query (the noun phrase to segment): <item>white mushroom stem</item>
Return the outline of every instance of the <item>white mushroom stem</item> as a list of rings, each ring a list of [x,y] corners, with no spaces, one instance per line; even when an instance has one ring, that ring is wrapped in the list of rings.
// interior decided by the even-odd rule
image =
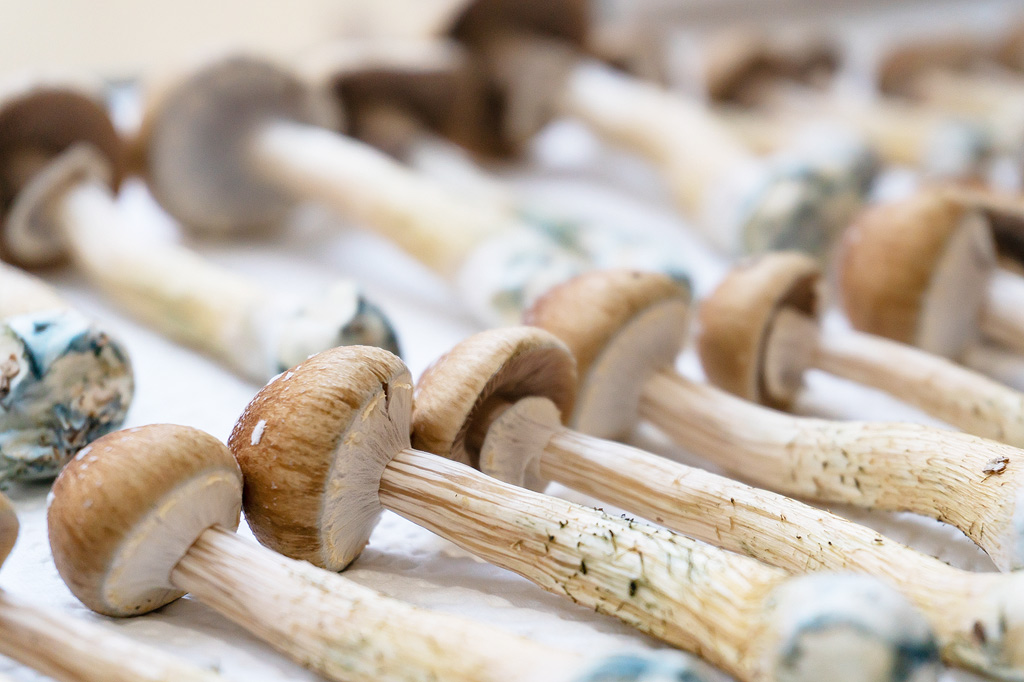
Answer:
[[[999,344],[1019,353],[1024,353],[1024,278],[1003,268],[995,268],[989,279],[987,297],[981,312],[980,326],[983,334]]]
[[[783,579],[783,574],[751,560],[730,556],[689,539],[605,515],[600,512],[499,482],[466,466],[406,448],[389,463],[381,479],[379,494],[383,505],[490,562],[524,576],[549,591],[566,595],[578,604],[614,616],[673,645],[695,652],[743,680],[758,679],[757,663],[771,636],[762,620],[763,601],[769,590]]]
[[[120,635],[112,629],[54,612],[27,605],[0,590],[0,653],[55,679],[67,682],[165,682],[169,680],[180,680],[184,682],[215,682],[222,679],[220,675],[183,662],[161,651]]]
[[[281,651],[328,678],[348,682],[407,682],[436,679],[457,682],[512,682],[569,681],[582,664],[579,658],[452,616],[427,612],[384,596],[343,577],[275,553],[217,526],[204,532],[175,567],[170,576],[173,586],[189,593]]]
[[[68,306],[53,289],[37,278],[17,268],[0,262],[0,320],[17,315],[33,312],[64,309]]]
[[[408,169],[373,147],[320,127],[285,121],[267,124],[252,140],[251,155],[262,177],[293,196],[322,202],[349,217],[374,229],[444,276],[453,278],[472,250],[482,242],[518,225],[517,220],[507,212],[459,198],[440,185]]]
[[[945,422],[974,435],[1007,443],[1016,447],[1024,447],[1024,394],[943,358],[881,337],[854,331],[837,334],[822,333],[815,320],[792,309],[782,309],[775,317],[767,344],[764,375],[767,392],[772,393],[774,386],[800,386],[805,369],[813,368],[881,390]]]
[[[910,424],[873,422],[840,422],[791,416],[745,401],[714,387],[689,380],[671,371],[654,374],[644,385],[638,415],[656,425],[681,446],[755,484],[791,496],[827,503],[845,503],[872,509],[914,512],[952,524],[983,548],[1002,570],[1024,567],[1018,547],[1017,481],[1024,472],[1020,450],[965,434]]]

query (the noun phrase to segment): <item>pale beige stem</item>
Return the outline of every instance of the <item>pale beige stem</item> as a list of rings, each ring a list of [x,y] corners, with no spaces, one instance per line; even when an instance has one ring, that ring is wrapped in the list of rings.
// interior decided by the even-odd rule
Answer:
[[[616,617],[671,644],[696,653],[744,680],[757,679],[757,661],[767,648],[770,634],[759,630],[758,620],[766,595],[784,576],[752,560],[730,557],[694,541],[499,482],[460,464],[408,449],[397,454],[383,474],[379,494],[383,505],[492,563],[524,576],[549,591],[567,596],[576,603]]]
[[[63,309],[68,306],[53,289],[41,280],[13,266],[0,262],[0,320],[17,315],[34,312],[59,309]]]
[[[451,194],[447,189],[408,169],[371,146],[325,129],[280,120],[266,126],[254,139],[251,152],[262,176],[291,195],[322,202],[344,215],[377,231],[444,276],[453,278],[474,246],[518,224],[513,216],[501,210],[493,210]]]
[[[990,277],[986,301],[981,313],[980,325],[984,335],[1001,345],[1018,353],[1024,353],[1024,278],[1002,268],[996,268]]]
[[[885,392],[945,422],[974,435],[999,441],[1018,447],[1024,447],[1024,394],[946,359],[888,339],[855,331],[834,334],[822,333],[816,321],[793,310],[783,310],[777,315],[770,340],[771,345],[784,338],[802,338],[810,341],[813,350],[807,355],[808,366]],[[786,354],[788,349],[780,348],[778,354]],[[797,369],[802,375],[804,367]],[[793,377],[799,382],[803,377]]]
[[[969,74],[943,69],[933,69],[916,76],[911,87],[915,95],[935,105],[960,114],[990,118],[1012,108],[1024,107],[1024,83],[1005,74]]]
[[[0,654],[8,657],[58,680],[69,682],[214,682],[222,679],[220,675],[185,663],[161,651],[117,634],[113,629],[24,604],[0,590]]]
[[[383,596],[343,577],[275,553],[217,526],[204,532],[171,573],[171,582],[303,665],[331,679],[347,682],[425,682],[436,679],[457,682],[531,682],[568,680],[581,663],[577,658],[454,616],[431,613]]]
[[[680,445],[755,484],[791,496],[827,503],[845,503],[871,509],[914,512],[952,524],[981,546],[1003,571],[1023,567],[1015,518],[1020,477],[1024,475],[1022,451],[965,434],[903,423],[839,422],[786,415],[743,400],[708,385],[690,381],[674,373],[662,372],[647,380],[641,397],[640,416],[656,425]]]

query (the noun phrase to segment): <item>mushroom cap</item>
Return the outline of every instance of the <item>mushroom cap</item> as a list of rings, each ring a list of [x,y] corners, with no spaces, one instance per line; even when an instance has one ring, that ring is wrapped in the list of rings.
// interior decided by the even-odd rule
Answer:
[[[699,324],[698,349],[702,365],[709,381],[739,397],[781,409],[788,408],[801,385],[786,386],[784,391],[771,391],[765,380],[766,359],[776,314],[785,307],[791,307],[804,314],[816,318],[818,314],[818,288],[821,272],[817,262],[805,254],[794,252],[775,252],[747,259],[735,266],[709,297],[701,303],[698,313]]]
[[[953,195],[938,188],[925,188],[905,200],[869,207],[849,227],[840,246],[837,271],[841,299],[848,318],[855,328],[904,343],[916,345],[930,352],[955,358],[979,335],[978,317],[986,296],[988,278],[996,264],[993,237],[981,212],[968,208]]]
[[[566,344],[576,358],[579,378],[575,409],[569,422],[570,426],[584,433],[608,439],[619,439],[631,433],[636,423],[640,396],[646,379],[655,372],[671,369],[685,341],[690,309],[690,291],[686,286],[662,274],[629,270],[608,270],[585,273],[553,289],[535,303],[523,318],[526,323],[540,327],[552,333]]]
[[[576,367],[569,349],[552,334],[534,327],[510,327],[481,332],[466,339],[436,361],[424,372],[416,387],[412,425],[412,443],[416,448],[476,467],[480,464],[479,444],[468,437],[471,433],[486,433],[488,424],[478,420],[492,418],[492,407],[502,403],[513,403],[527,397],[546,397],[557,407],[563,418],[571,413],[575,395]]]
[[[49,200],[58,192],[85,174],[97,175],[116,190],[125,172],[127,160],[125,147],[113,125],[97,88],[59,78],[25,78],[0,85],[0,258],[27,266],[52,265],[64,257],[64,244],[60,229],[48,214]]]
[[[460,6],[450,19],[448,32],[461,41],[472,43],[484,41],[495,32],[524,31],[571,42],[579,46],[586,46],[591,22],[590,0],[472,0]]]
[[[146,175],[154,196],[172,215],[188,226],[216,232],[241,231],[271,227],[280,223],[294,200],[264,181],[250,157],[253,140],[264,125],[280,120],[337,128],[337,112],[325,93],[312,88],[290,70],[257,56],[237,55],[217,60],[165,83],[149,94],[139,140],[144,149]]]
[[[1024,24],[1018,23],[1004,38],[998,48],[997,57],[1001,63],[1012,69],[1019,71],[1024,71]]]
[[[348,346],[328,350],[312,357],[267,384],[250,403],[234,427],[228,442],[246,479],[243,499],[247,522],[258,540],[275,551],[335,571],[345,568],[363,550],[382,510],[378,495],[380,479],[389,462],[401,450],[409,447],[412,382],[408,369],[397,356],[376,347]]]
[[[884,93],[902,95],[913,95],[914,80],[923,73],[934,70],[967,70],[984,58],[977,38],[968,35],[962,36],[947,35],[916,42],[904,44],[887,53],[877,66],[878,82],[880,90]]]
[[[230,452],[219,440],[197,429],[160,423],[107,434],[77,454],[54,483],[47,516],[50,542],[58,572],[76,597],[93,610],[112,617],[145,614],[178,598],[184,594],[171,584],[170,574],[204,530],[216,525],[237,529],[241,505],[242,477]]]
[[[0,493],[0,566],[4,563],[14,546],[19,532],[19,522],[15,511],[7,497]]]

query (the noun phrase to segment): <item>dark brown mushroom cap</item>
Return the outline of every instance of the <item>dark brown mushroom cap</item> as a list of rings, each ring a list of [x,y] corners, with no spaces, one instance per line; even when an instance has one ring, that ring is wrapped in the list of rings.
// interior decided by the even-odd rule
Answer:
[[[23,79],[0,85],[0,258],[26,266],[50,265],[64,258],[63,240],[58,227],[52,224],[46,209],[53,194],[83,174],[94,172],[91,164],[99,159],[98,173],[116,190],[125,171],[127,160],[124,146],[115,129],[97,89],[65,80]],[[86,155],[70,153],[88,148],[92,153]],[[79,162],[87,158],[85,166]]]
[[[0,493],[0,566],[4,563],[14,546],[19,532],[19,523],[14,509],[7,497]]]
[[[937,188],[924,188],[906,200],[873,206],[865,210],[846,231],[839,250],[837,272],[841,300],[847,316],[854,327],[863,331],[921,347],[931,352],[955,358],[978,334],[978,315],[985,298],[987,279],[995,265],[995,251],[990,230],[981,212],[968,208],[952,194]]]
[[[525,322],[545,329],[563,341],[576,357],[579,376],[576,408],[568,424],[579,431],[604,438],[622,438],[631,433],[636,423],[640,395],[646,379],[655,372],[671,368],[685,341],[690,309],[690,290],[664,274],[629,270],[606,270],[586,273],[552,289],[534,304],[524,317]]]
[[[472,43],[484,41],[495,32],[523,31],[568,41],[578,46],[586,46],[589,36],[591,12],[589,0],[470,0],[451,15],[448,32],[461,41]]]
[[[471,442],[470,433],[486,433],[487,425],[478,419],[489,419],[493,413],[492,407],[501,403],[514,403],[522,398],[538,396],[550,399],[565,417],[571,413],[575,396],[576,368],[571,354],[564,344],[549,332],[533,327],[509,327],[481,332],[466,339],[440,358],[424,372],[416,387],[412,425],[412,442],[414,447],[476,467],[479,463],[479,443]]]
[[[261,543],[281,553],[335,571],[343,569],[361,553],[382,511],[378,495],[380,478],[391,459],[409,444],[412,380],[400,358],[378,347],[347,346],[319,353],[270,382],[252,400],[236,424],[228,443],[242,470],[245,481],[244,508],[250,528]]]
[[[766,353],[774,322],[779,311],[787,306],[815,318],[818,312],[818,287],[821,273],[817,262],[805,254],[794,252],[774,252],[745,260],[734,267],[711,295],[701,303],[698,315],[700,323],[698,348],[703,368],[709,381],[726,390],[745,399],[784,409],[789,406],[800,386],[795,386],[781,394],[777,391],[769,391],[765,381]]]
[[[57,571],[77,598],[94,611],[111,616],[129,616],[148,612],[180,597],[183,593],[172,586],[169,575],[197,538],[209,527],[219,525],[232,529],[238,526],[243,481],[230,451],[220,441],[197,429],[163,424],[123,430],[100,437],[68,463],[55,481],[48,511],[49,538]]]
[[[913,95],[914,81],[922,74],[935,69],[948,70],[966,70],[977,64],[984,56],[978,40],[970,36],[954,36],[950,35],[901,45],[885,55],[878,65],[877,70],[878,86],[882,92],[897,95]]]
[[[259,130],[268,123],[283,120],[336,128],[338,112],[328,97],[282,66],[255,56],[239,55],[214,61],[187,74],[160,83],[149,94],[139,140],[144,149],[146,175],[155,198],[174,216],[188,226],[218,232],[259,229],[279,224],[293,201],[261,179],[251,157],[252,141]]]

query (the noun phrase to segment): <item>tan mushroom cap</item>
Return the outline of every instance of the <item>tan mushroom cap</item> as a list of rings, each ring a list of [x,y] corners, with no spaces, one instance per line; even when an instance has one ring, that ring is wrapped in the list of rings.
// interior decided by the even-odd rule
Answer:
[[[919,346],[931,352],[955,358],[978,334],[978,316],[986,295],[986,281],[995,266],[995,249],[991,232],[982,212],[968,208],[952,194],[937,188],[924,188],[908,199],[867,208],[849,227],[840,246],[837,271],[841,300],[851,324],[859,330]]]
[[[914,80],[922,74],[935,69],[948,70],[967,70],[983,58],[977,39],[970,36],[956,36],[950,35],[939,38],[935,37],[928,40],[902,45],[887,54],[877,67],[879,89],[884,93],[901,95],[912,95]]]
[[[292,199],[262,180],[250,157],[251,145],[257,132],[266,124],[281,120],[334,128],[338,126],[338,113],[327,94],[309,86],[305,81],[285,67],[253,55],[236,55],[205,63],[202,67],[164,79],[152,87],[146,99],[146,109],[137,144],[141,146],[146,175],[152,192],[164,208],[184,224],[198,229],[221,232],[261,229],[278,225],[292,205]]]
[[[145,614],[178,598],[184,594],[171,585],[170,574],[198,537],[214,525],[237,529],[241,505],[242,479],[235,461],[223,443],[202,431],[187,427],[163,424],[118,431],[99,438],[67,464],[54,484],[48,514],[49,538],[57,570],[76,597],[93,610],[112,617]]]
[[[39,266],[55,264],[65,257],[62,235],[45,210],[54,194],[84,175],[100,175],[114,190],[118,187],[127,166],[126,150],[109,116],[98,87],[61,78],[20,78],[0,85],[0,257],[23,266]]]
[[[335,571],[343,569],[362,552],[382,510],[378,495],[380,477],[397,452],[409,447],[412,381],[408,370],[397,356],[375,347],[347,346],[319,353],[270,382],[252,400],[236,424],[228,442],[242,470],[245,481],[244,508],[250,528],[261,543],[281,553]]]
[[[999,61],[1008,67],[1020,71],[1024,71],[1024,23],[1018,23],[1004,38],[998,47],[997,54]]]
[[[790,405],[801,386],[786,387],[785,391],[769,391],[765,381],[765,367],[768,344],[776,316],[783,307],[791,307],[808,316],[818,317],[818,289],[821,273],[817,262],[805,254],[794,252],[775,252],[745,260],[734,267],[711,295],[701,303],[698,314],[700,325],[698,350],[707,379],[721,388],[745,399],[784,409]]]
[[[13,507],[7,497],[0,493],[0,566],[4,563],[14,546],[19,532],[19,524],[16,513]]]
[[[685,341],[690,310],[690,290],[664,274],[629,270],[606,270],[586,273],[552,289],[525,314],[523,321],[551,332],[565,343],[576,357],[579,377],[576,407],[568,424],[579,431],[604,438],[619,439],[631,433],[636,423],[641,392],[646,379],[655,372],[671,368]]]
[[[576,371],[572,356],[564,344],[551,334],[534,327],[510,327],[481,332],[466,339],[440,358],[424,372],[416,387],[412,425],[413,447],[474,466],[479,466],[479,444],[470,443],[467,437],[471,431],[486,433],[486,425],[476,423],[477,417],[489,418],[493,413],[490,407],[501,402],[514,403],[526,397],[545,397],[552,401],[563,416],[571,414],[575,395]]]

